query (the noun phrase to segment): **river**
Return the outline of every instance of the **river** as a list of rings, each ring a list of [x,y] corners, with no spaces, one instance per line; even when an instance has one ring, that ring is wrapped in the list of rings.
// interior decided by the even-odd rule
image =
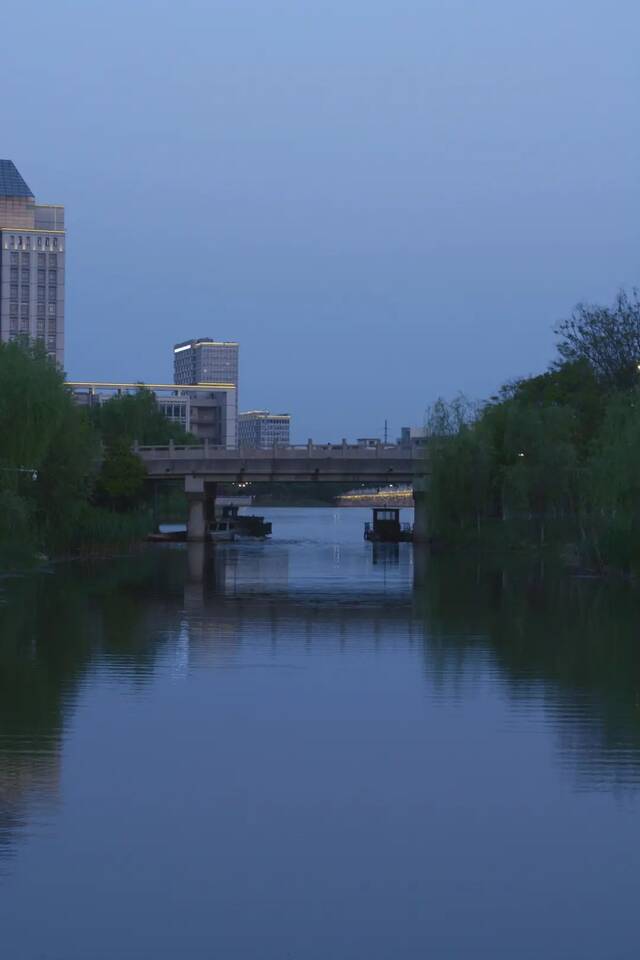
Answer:
[[[640,600],[626,584],[571,578],[552,568],[424,557],[406,544],[376,550],[361,539],[366,510],[261,510],[275,525],[270,543],[153,546],[132,557],[55,565],[43,573],[0,579],[0,956],[13,960],[356,960],[470,958],[611,960],[638,956],[640,849]]]

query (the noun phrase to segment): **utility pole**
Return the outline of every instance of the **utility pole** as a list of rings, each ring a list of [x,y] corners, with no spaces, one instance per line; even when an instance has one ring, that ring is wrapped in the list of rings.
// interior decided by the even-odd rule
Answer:
[[[385,417],[384,426],[384,444],[387,445],[388,439],[388,422],[386,418]]]

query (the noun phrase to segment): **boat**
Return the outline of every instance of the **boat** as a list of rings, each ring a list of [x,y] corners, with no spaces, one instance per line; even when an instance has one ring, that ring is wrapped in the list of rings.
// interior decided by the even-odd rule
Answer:
[[[251,515],[238,515],[238,504],[227,504],[221,507],[219,518],[221,522],[225,521],[229,522],[235,535],[240,536],[256,538],[264,538],[271,535],[272,531],[272,524],[261,516]]]
[[[209,524],[207,532],[208,539],[218,542],[233,541],[236,535],[231,521],[224,519],[217,519]]]
[[[365,522],[364,538],[368,541],[393,543],[406,542],[411,542],[413,538],[413,529],[410,523],[400,523],[400,508],[373,508],[373,522]]]

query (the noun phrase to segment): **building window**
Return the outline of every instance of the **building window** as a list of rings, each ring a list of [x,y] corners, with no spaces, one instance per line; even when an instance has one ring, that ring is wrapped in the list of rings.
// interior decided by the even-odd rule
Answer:
[[[46,254],[42,253],[38,253],[38,267],[43,269],[46,265]]]
[[[37,244],[38,248],[42,248],[42,237],[39,236],[37,239]]]
[[[19,278],[18,275],[18,271],[17,267],[12,267],[10,271],[10,280],[16,282],[16,284]]]
[[[37,298],[39,303],[44,303],[45,297],[45,287],[42,285],[38,285],[37,292]]]
[[[45,248],[49,248],[50,244],[50,240],[47,236],[47,238],[45,238]]]
[[[29,316],[29,307],[28,303],[26,304],[21,304],[20,309],[20,314],[22,318],[28,318]]]
[[[30,289],[28,284],[22,284],[21,289],[21,301],[28,301],[30,294]]]
[[[27,249],[31,249],[31,237],[26,237],[25,241],[25,245]]]
[[[49,268],[55,268],[57,265],[57,254],[53,253],[50,253],[48,258],[49,264]]]
[[[21,273],[21,279],[23,283],[29,283],[30,279],[30,272],[28,267],[26,268],[23,267]]]
[[[48,297],[49,301],[55,301],[57,293],[56,288],[55,286],[49,286],[48,291]]]
[[[37,306],[37,316],[40,317],[44,318],[45,314],[45,308],[44,303],[39,303]]]
[[[39,269],[38,272],[38,277],[37,275],[38,282],[44,284],[45,282],[46,277],[46,273],[44,269]]]
[[[18,236],[18,240],[17,244],[19,249],[22,249],[23,245],[23,239],[21,236],[19,238]]]
[[[10,262],[12,266],[18,266],[19,258],[18,254],[14,252],[10,254]]]
[[[49,275],[49,284],[53,284],[57,283],[57,270],[53,269],[52,271],[50,268]]]
[[[55,316],[56,312],[56,306],[55,302],[53,303],[49,303],[47,312],[49,316]]]
[[[17,302],[12,302],[9,307],[10,317],[17,317],[18,311],[18,306]]]
[[[53,248],[56,249],[57,249],[58,245],[58,240],[57,238],[53,238]]]

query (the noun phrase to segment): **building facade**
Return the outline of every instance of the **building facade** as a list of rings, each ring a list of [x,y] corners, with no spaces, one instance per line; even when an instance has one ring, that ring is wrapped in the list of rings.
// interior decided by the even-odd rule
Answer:
[[[191,385],[203,387],[215,385],[233,387],[233,391],[227,394],[227,418],[229,422],[228,434],[237,438],[238,426],[238,364],[239,344],[234,340],[214,340],[210,337],[202,337],[198,340],[185,340],[181,343],[176,343],[173,349],[173,382],[183,387]]]
[[[64,364],[64,298],[66,237],[63,206],[36,204],[34,196],[12,161],[0,159],[0,339],[4,342],[24,337],[42,342],[49,357],[62,368]]]
[[[266,449],[279,445],[288,445],[290,441],[290,416],[286,414],[273,414],[267,411],[248,411],[238,415],[238,446]]]
[[[73,393],[74,399],[79,404],[86,406],[103,403],[114,396],[135,392],[144,386],[154,393],[159,408],[170,421],[179,424],[183,429],[202,441],[206,440],[210,445],[232,449],[237,446],[237,413],[236,390],[232,385],[209,385],[205,387],[194,384],[180,390],[176,385],[79,381],[67,382]]]
[[[195,384],[228,383],[238,389],[239,343],[232,341],[217,341],[210,338],[202,338],[183,342],[175,345],[173,349],[174,367],[174,383],[182,385]]]

